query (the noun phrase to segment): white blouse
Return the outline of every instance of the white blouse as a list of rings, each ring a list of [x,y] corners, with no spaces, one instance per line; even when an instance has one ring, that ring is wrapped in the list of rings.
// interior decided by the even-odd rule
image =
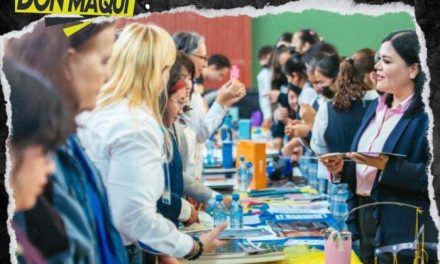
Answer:
[[[204,145],[207,140],[219,127],[228,111],[228,109],[220,105],[215,101],[207,113],[206,112],[203,99],[201,95],[195,91],[192,96],[190,103],[191,110],[186,114],[189,116],[191,124],[187,125],[191,129],[193,133],[189,132],[185,132],[187,139],[189,148],[188,152],[194,155],[188,159],[189,164],[187,164],[189,171],[188,170],[189,175],[195,175],[196,179],[201,176],[203,164],[203,155]]]
[[[177,230],[174,224],[157,212],[156,203],[162,196],[165,186],[163,166],[165,161],[164,140],[164,135],[159,125],[153,117],[149,109],[140,107],[129,108],[127,99],[120,102],[100,109],[83,118],[78,134],[86,152],[102,174],[107,190],[111,210],[115,226],[121,234],[125,245],[136,244],[148,250],[156,251],[180,258],[186,255],[192,250],[193,242],[191,237]]]

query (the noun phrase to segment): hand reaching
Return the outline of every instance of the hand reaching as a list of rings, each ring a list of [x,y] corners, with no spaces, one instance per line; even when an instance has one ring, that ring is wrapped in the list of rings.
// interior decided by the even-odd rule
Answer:
[[[217,239],[217,238],[222,231],[227,228],[228,224],[226,223],[222,223],[216,227],[211,231],[200,236],[200,240],[202,243],[204,247],[204,252],[210,252],[219,247],[226,245],[229,241],[221,241]]]

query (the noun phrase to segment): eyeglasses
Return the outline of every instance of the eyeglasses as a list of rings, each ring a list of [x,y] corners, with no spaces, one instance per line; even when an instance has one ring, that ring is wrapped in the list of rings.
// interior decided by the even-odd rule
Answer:
[[[208,61],[208,57],[200,55],[194,54],[188,54],[190,55],[201,59],[205,61]]]
[[[180,101],[180,102],[172,98],[169,98],[168,100],[173,102],[176,103],[179,108],[179,109],[183,109],[186,104],[186,102],[182,101]]]
[[[185,74],[180,74],[180,79],[183,80],[188,80],[186,79],[191,80],[191,75]]]

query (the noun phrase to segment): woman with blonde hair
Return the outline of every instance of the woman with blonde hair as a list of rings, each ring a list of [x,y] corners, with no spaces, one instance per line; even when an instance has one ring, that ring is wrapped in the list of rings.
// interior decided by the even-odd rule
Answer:
[[[110,75],[108,82],[104,85],[98,98],[98,108],[84,120],[84,127],[80,133],[80,137],[87,152],[103,175],[110,201],[110,205],[117,229],[120,231],[129,254],[130,262],[138,263],[136,250],[140,248],[154,254],[164,254],[179,258],[195,259],[204,251],[209,251],[222,244],[216,238],[217,234],[224,229],[224,224],[197,240],[177,230],[176,226],[157,212],[157,202],[161,199],[166,204],[171,202],[170,180],[168,161],[172,154],[172,146],[169,139],[166,135],[159,106],[159,99],[168,81],[170,68],[175,63],[176,51],[172,37],[164,30],[158,26],[133,23],[124,28],[114,46],[113,53],[109,61]]]

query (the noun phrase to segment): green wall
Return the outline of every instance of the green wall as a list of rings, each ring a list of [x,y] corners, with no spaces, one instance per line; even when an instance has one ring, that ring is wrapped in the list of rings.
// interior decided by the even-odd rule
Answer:
[[[392,13],[380,16],[354,15],[342,15],[333,12],[314,10],[309,10],[299,13],[294,13],[290,12],[274,15],[269,15],[253,18],[252,23],[252,52],[253,86],[256,87],[256,76],[260,69],[257,57],[258,50],[265,45],[274,45],[280,35],[284,32],[293,32],[305,28],[309,28],[314,29],[327,42],[334,44],[341,56],[345,56],[349,55],[362,48],[372,48],[377,50],[380,45],[381,40],[390,32],[402,29],[415,29],[414,19],[407,13]]]

